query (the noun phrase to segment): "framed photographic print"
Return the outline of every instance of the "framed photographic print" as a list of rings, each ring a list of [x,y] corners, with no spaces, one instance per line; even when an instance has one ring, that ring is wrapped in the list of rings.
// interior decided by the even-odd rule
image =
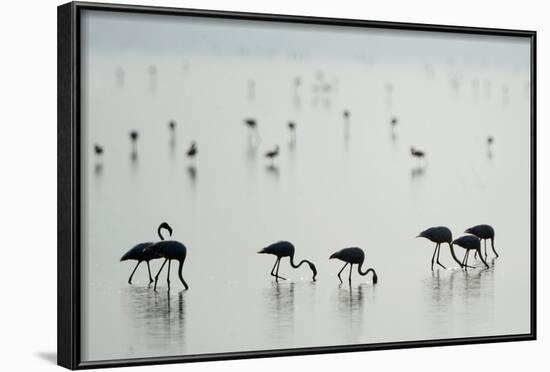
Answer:
[[[58,7],[58,364],[72,369],[507,341],[534,340],[536,332],[535,32],[527,31],[89,3],[70,3]]]

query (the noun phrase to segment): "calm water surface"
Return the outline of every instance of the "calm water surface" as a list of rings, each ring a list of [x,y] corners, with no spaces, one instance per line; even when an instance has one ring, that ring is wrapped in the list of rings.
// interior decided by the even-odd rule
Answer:
[[[513,72],[507,67],[486,68],[477,64],[434,64],[434,74],[426,71],[420,59],[415,62],[369,64],[321,57],[298,61],[281,58],[247,58],[225,55],[214,58],[198,54],[186,57],[184,69],[180,55],[160,54],[153,57],[89,51],[83,57],[83,255],[82,319],[84,360],[163,356],[511,334],[529,332],[530,222],[529,195],[529,98],[525,91],[526,71]],[[448,225],[457,237],[469,226],[488,222],[496,228],[496,248],[502,258],[490,260],[490,269],[458,270],[446,247],[441,248],[441,260],[449,269],[429,270],[434,244],[414,237],[427,226]],[[183,274],[191,289],[184,292],[172,267],[172,290],[167,292],[165,272],[161,276],[158,293],[148,286],[146,265],[138,269],[131,286],[126,283],[134,262],[118,262],[123,253],[138,242],[157,240],[156,227],[165,220],[174,228],[173,238],[187,245],[188,255]],[[281,274],[290,280],[274,283],[269,275],[275,258],[255,253],[261,248],[280,239],[294,242],[298,259],[309,258],[318,266],[318,282],[312,283],[307,265],[292,270],[286,258],[281,264]],[[371,276],[361,277],[354,273],[352,286],[340,285],[336,276],[343,263],[327,259],[332,252],[347,246],[360,246],[366,251],[366,265],[376,269],[380,282],[373,287]],[[319,69],[334,88],[325,98],[313,92]],[[250,136],[242,121],[247,117],[257,117],[261,142]],[[278,144],[282,150],[273,168],[262,155]],[[427,161],[417,162],[408,155],[411,144],[427,152]],[[185,152],[194,139],[200,149],[196,160],[186,159]],[[137,156],[133,156],[128,131],[139,130]],[[297,123],[296,137],[293,141],[285,125],[289,119]],[[106,148],[99,161],[91,149],[96,141]],[[124,67],[124,83],[116,83],[115,67]],[[459,89],[453,89],[452,78],[459,68],[461,75]],[[495,143],[490,157],[485,140],[494,135]],[[247,89],[249,79],[256,81],[253,101]],[[170,119],[178,122],[174,137],[167,128]],[[296,92],[291,82],[296,75],[304,80]],[[147,74],[147,66],[154,63],[158,72],[153,78]],[[393,115],[400,119],[394,132],[388,122]],[[350,120],[347,128],[341,112],[350,109]],[[161,260],[151,262],[153,273],[160,267]],[[457,246],[459,258],[465,252]]]

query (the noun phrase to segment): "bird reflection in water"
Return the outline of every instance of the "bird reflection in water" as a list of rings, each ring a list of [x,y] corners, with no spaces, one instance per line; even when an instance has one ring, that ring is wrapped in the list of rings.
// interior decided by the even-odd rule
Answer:
[[[411,178],[414,179],[421,177],[425,174],[426,168],[425,166],[417,166],[411,169]]]
[[[190,165],[187,167],[187,171],[192,184],[194,185],[196,183],[197,175],[197,170],[195,166],[194,165]]]
[[[294,304],[295,300],[295,282],[271,282],[270,288],[266,289],[264,293],[268,309],[266,313],[270,318],[268,323],[273,328],[270,333],[281,343],[287,343],[292,342],[294,325],[294,316],[295,308]]]
[[[279,177],[279,169],[276,165],[272,164],[268,165],[265,168],[268,173],[274,177],[272,178],[278,179]]]
[[[338,286],[337,300],[338,312],[338,318],[342,320],[345,324],[341,326],[348,329],[346,343],[358,343],[361,339],[361,335],[364,331],[363,322],[363,317],[365,300],[368,291],[374,291],[374,288],[365,283],[354,285],[350,283],[343,283]]]
[[[136,333],[133,339],[136,342],[143,342],[145,347],[165,347],[167,348],[175,343],[181,346],[183,352],[185,348],[186,305],[185,300],[184,291],[175,292],[152,292],[149,284],[148,286],[127,286],[122,293],[124,310],[131,318],[132,325],[131,329]]]

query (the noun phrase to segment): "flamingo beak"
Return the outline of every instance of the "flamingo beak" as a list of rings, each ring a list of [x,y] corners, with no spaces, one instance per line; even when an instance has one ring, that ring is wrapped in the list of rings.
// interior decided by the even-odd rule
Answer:
[[[267,248],[264,248],[262,249],[256,253],[261,254],[265,253],[265,249]]]
[[[333,254],[328,258],[331,259],[335,259],[336,258],[335,254],[336,255],[335,253]]]

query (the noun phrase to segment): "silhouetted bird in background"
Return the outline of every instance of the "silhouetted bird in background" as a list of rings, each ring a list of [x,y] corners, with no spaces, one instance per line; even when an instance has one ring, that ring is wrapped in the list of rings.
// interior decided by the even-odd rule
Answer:
[[[489,158],[492,158],[493,154],[493,150],[492,147],[494,142],[494,138],[492,136],[488,136],[486,142],[487,140],[487,154]]]
[[[287,124],[287,126],[290,132],[291,139],[291,143],[294,143],[296,136],[296,126],[295,122],[291,121],[290,120]]]
[[[187,152],[187,156],[190,158],[194,158],[197,154],[198,153],[198,149],[195,141],[193,141],[190,146],[190,147]]]
[[[96,155],[102,155],[104,151],[103,147],[97,144],[94,144],[94,151]]]
[[[343,113],[344,118],[347,120],[349,119],[350,115],[350,114],[349,110],[344,110]]]
[[[259,133],[258,126],[256,119],[252,118],[248,118],[244,120],[245,125],[249,128],[249,140],[253,138],[252,137],[253,135],[258,143],[260,141],[260,137]]]
[[[165,240],[153,244],[145,249],[147,251],[151,251],[156,254],[165,259],[163,263],[155,277],[155,281],[154,290],[156,291],[159,276],[167,262],[168,262],[167,283],[169,290],[170,288],[170,277],[171,261],[176,259],[179,263],[178,275],[186,290],[189,288],[182,275],[182,271],[186,256],[187,250],[185,246],[180,242],[172,240]],[[172,229],[167,223],[163,223],[163,225],[170,233],[172,236]]]
[[[285,241],[279,241],[268,246],[264,248],[257,253],[262,254],[271,254],[276,256],[277,258],[273,267],[271,271],[270,275],[275,277],[276,281],[279,279],[287,280],[286,279],[278,275],[279,271],[280,262],[282,258],[286,257],[290,257],[290,263],[293,268],[299,268],[303,263],[307,263],[313,274],[312,280],[314,281],[317,274],[316,266],[311,262],[305,259],[304,259],[297,264],[294,263],[295,248],[291,242]]]
[[[431,266],[433,271],[434,261],[437,252],[437,258],[436,263],[445,269],[447,268],[439,262],[440,245],[443,243],[448,243],[450,248],[451,253],[454,260],[462,267],[462,263],[458,259],[455,254],[452,243],[452,233],[449,228],[442,226],[437,227],[433,227],[421,232],[417,237],[422,237],[428,239],[436,244],[433,256],[432,255]]]
[[[351,247],[349,248],[345,248],[332,254],[328,259],[338,259],[345,262],[345,264],[342,268],[337,275],[342,284],[342,280],[340,275],[347,265],[350,264],[349,277],[349,282],[351,285],[351,280],[353,265],[356,264],[358,265],[358,272],[361,276],[365,276],[371,271],[373,275],[373,283],[376,284],[378,280],[378,276],[373,268],[369,268],[363,272],[362,267],[365,257],[365,255],[362,249],[357,247]]]
[[[390,121],[391,126],[394,127],[397,125],[398,121],[399,120],[395,117],[392,117]]]
[[[491,239],[491,246],[494,253],[496,257],[500,257],[499,256],[495,249],[494,244],[495,233],[493,227],[489,225],[483,224],[481,225],[477,225],[466,230],[465,233],[471,234],[476,236],[484,241],[485,251],[485,258],[487,258],[487,247],[486,243],[487,239]]]
[[[172,131],[174,131],[176,128],[176,122],[174,120],[170,120],[168,124],[169,125],[169,129]]]
[[[412,156],[417,158],[420,159],[424,158],[426,155],[424,151],[419,150],[414,147],[411,147],[410,150],[410,152]]]
[[[464,258],[462,264],[465,268],[474,268],[467,265],[468,261],[468,257],[471,250],[473,250],[478,253],[481,260],[486,267],[489,268],[489,266],[484,259],[481,254],[481,249],[480,240],[478,237],[471,235],[466,235],[454,240],[452,245],[458,245],[466,250]]]
[[[277,144],[274,149],[274,150],[266,152],[265,155],[265,157],[270,159],[272,164],[273,164],[274,159],[279,153],[279,147]]]
[[[120,261],[133,260],[138,261],[128,280],[128,284],[132,284],[132,278],[139,265],[144,261],[148,264],[147,265],[150,283],[154,282],[151,275],[149,261],[155,259],[162,257],[160,255],[150,250],[146,249],[155,243],[149,242],[144,242],[136,245],[127,252],[121,257]],[[162,234],[162,229],[167,229],[171,236],[171,228],[165,223],[163,223],[158,226],[157,232],[161,240],[165,240]]]

